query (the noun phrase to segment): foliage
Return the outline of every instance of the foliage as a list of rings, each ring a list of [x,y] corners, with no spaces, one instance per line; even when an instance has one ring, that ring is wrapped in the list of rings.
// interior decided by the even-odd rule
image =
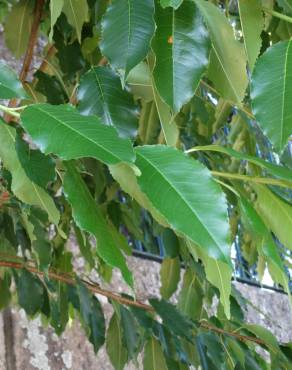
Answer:
[[[291,369],[292,344],[279,344],[270,332],[262,327],[245,323],[244,316],[246,301],[230,282],[236,267],[233,260],[234,244],[238,241],[247,265],[262,277],[267,269],[276,284],[289,293],[289,278],[292,218],[291,190],[292,186],[292,165],[289,139],[292,133],[292,51],[291,47],[292,15],[290,1],[269,2],[258,0],[243,1],[163,0],[55,0],[45,1],[22,0],[18,1],[0,1],[0,15],[7,46],[16,58],[24,57],[20,78],[8,65],[0,64],[0,97],[3,101],[0,128],[0,308],[16,302],[29,316],[42,315],[60,335],[71,318],[79,318],[96,353],[104,344],[115,370],[122,370],[130,360],[137,364],[138,353],[143,353],[143,367],[148,370],[201,368],[206,369]],[[158,253],[158,245],[163,249],[164,259],[161,266],[161,296],[142,302],[136,295],[133,275],[126,263],[134,243],[140,243],[147,252]],[[112,269],[119,270],[128,288],[126,295],[103,289],[103,282],[111,282]],[[103,309],[96,294],[106,295],[115,312],[106,327]],[[37,70],[32,68],[32,56],[38,36],[45,43]],[[85,261],[83,270],[75,268],[74,259],[77,255]],[[92,271],[98,274],[102,286],[92,283],[89,277]],[[267,351],[270,363],[258,353],[258,345]],[[74,238],[78,246],[74,256],[68,240]],[[215,309],[212,303],[216,295],[219,303]]]

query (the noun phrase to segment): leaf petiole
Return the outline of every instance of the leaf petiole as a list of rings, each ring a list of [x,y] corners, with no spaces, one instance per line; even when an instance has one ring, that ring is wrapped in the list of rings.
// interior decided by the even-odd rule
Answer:
[[[20,110],[22,110],[26,108],[28,106],[22,106],[14,108],[5,106],[0,104],[0,111],[4,112],[8,114],[17,118],[21,117],[19,116],[21,115],[17,112]]]

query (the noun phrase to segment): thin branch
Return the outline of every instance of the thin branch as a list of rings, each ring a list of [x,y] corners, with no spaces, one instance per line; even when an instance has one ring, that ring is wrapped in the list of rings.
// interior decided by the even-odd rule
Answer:
[[[283,20],[289,23],[292,23],[292,17],[286,15],[265,7],[263,7],[263,10],[264,12],[269,14],[276,18]]]
[[[215,171],[211,171],[212,175],[225,178],[237,180],[252,182],[269,185],[273,185],[282,187],[287,188],[292,188],[292,182],[287,181],[283,180],[280,180],[272,178],[257,177],[251,176],[232,173],[228,173]]]
[[[22,82],[25,81],[26,78],[30,69],[31,63],[32,62],[34,49],[37,41],[39,27],[42,15],[43,8],[45,3],[45,0],[37,0],[36,3],[35,7],[34,18],[32,26],[29,40],[28,45],[22,66],[22,68],[19,77]]]
[[[200,324],[201,327],[208,330],[215,332],[219,334],[227,335],[235,338],[241,341],[248,341],[253,342],[259,345],[266,345],[266,343],[262,340],[258,338],[255,337],[242,335],[234,332],[230,332],[226,331],[225,330],[214,326],[204,321],[201,321]]]
[[[83,281],[89,290],[93,293],[102,295],[108,298],[116,301],[122,304],[133,306],[149,311],[155,311],[152,307],[141,302],[128,299],[110,291],[103,289],[96,285],[90,283],[86,281]],[[45,273],[39,270],[35,267],[29,266],[22,263],[15,262],[9,261],[0,261],[0,267],[7,267],[15,269],[26,269],[31,272],[41,277],[45,276]],[[59,281],[69,285],[76,285],[76,281],[73,279],[59,273],[54,272],[49,270],[48,275],[52,280]]]
[[[104,289],[95,284],[82,280],[83,283],[87,286],[88,290],[95,294],[99,294],[115,301],[121,304],[137,307],[153,313],[155,312],[154,308],[147,304],[143,303],[139,301],[133,300],[123,297],[118,294]],[[241,341],[248,341],[253,342],[260,345],[265,345],[265,342],[258,338],[249,336],[242,335],[235,332],[230,332],[220,328],[214,326],[210,324],[203,319],[200,323],[200,327],[204,329],[212,331],[216,333],[225,335],[233,337]],[[0,267],[6,267],[16,269],[26,269],[31,272],[41,277],[45,277],[45,273],[30,265],[26,265],[20,262],[5,261],[1,260],[0,263]],[[66,274],[61,274],[50,270],[48,273],[49,278],[53,280],[59,281],[69,285],[73,286],[77,284],[75,280],[71,278]]]
[[[19,76],[19,78],[23,83],[27,77],[32,62],[34,49],[37,41],[39,27],[42,15],[43,8],[46,0],[37,0],[35,6],[34,17],[32,26],[28,43],[21,70]],[[9,123],[12,115],[13,116],[12,112],[7,112],[3,118]],[[16,107],[18,100],[13,98],[9,103],[9,107]]]

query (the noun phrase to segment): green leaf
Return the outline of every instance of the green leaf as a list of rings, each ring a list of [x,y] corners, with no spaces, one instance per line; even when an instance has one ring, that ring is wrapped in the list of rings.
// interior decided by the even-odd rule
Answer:
[[[210,151],[222,153],[229,155],[239,160],[245,160],[262,168],[266,170],[270,174],[285,180],[292,181],[292,175],[291,170],[282,166],[279,166],[267,161],[257,157],[254,157],[246,153],[238,152],[231,148],[218,145],[208,145],[204,146],[197,146],[187,151],[189,152],[202,151]]]
[[[84,328],[88,336],[90,333],[90,328],[92,311],[91,304],[91,294],[85,285],[80,281],[79,280],[77,287],[80,305],[80,312]]]
[[[290,0],[277,0],[277,2],[279,5],[287,14],[292,15],[292,1]]]
[[[10,286],[11,284],[11,279],[8,273],[5,273],[3,279],[1,276],[0,281],[0,310],[1,310],[9,305],[11,298]]]
[[[180,261],[179,257],[175,257],[177,258],[165,258],[162,263],[160,273],[161,286],[160,291],[161,295],[165,300],[169,299],[176,290],[180,279]]]
[[[262,5],[260,0],[239,0],[238,3],[241,25],[243,36],[244,44],[249,66],[250,70],[252,71],[256,60],[259,54],[261,47],[262,42],[261,37],[261,33],[264,27],[264,21],[262,9]]]
[[[20,306],[25,310],[28,315],[35,315],[41,308],[43,304],[44,291],[44,287],[39,278],[35,276],[27,270],[23,269],[20,273],[16,283],[17,288],[18,300]]]
[[[139,63],[145,58],[148,53],[150,46],[150,42],[155,30],[155,24],[153,19],[154,11],[154,0],[114,0],[108,8],[103,20],[102,25],[103,30],[101,48],[103,54],[114,68],[118,70],[123,70],[126,78],[129,72]]]
[[[251,88],[252,110],[261,128],[272,143],[277,152],[282,152],[287,143],[289,137],[292,133],[292,106],[290,102],[292,94],[292,40],[280,42],[270,47],[258,60],[254,69],[251,82]]]
[[[40,150],[46,154],[52,153],[57,155],[62,159],[67,160],[85,157],[93,157],[107,164],[113,164],[121,162],[133,162],[134,156],[132,146],[129,140],[119,138],[115,129],[101,124],[98,118],[94,116],[86,117],[79,114],[77,110],[67,105],[53,106],[46,104],[39,104],[30,106],[23,111],[21,115],[22,124],[25,129],[30,135],[35,143],[39,146]]]
[[[146,370],[166,370],[168,369],[161,346],[158,340],[157,340],[153,337],[151,337],[148,341],[145,346],[144,352],[143,369]]]
[[[51,43],[52,41],[54,29],[54,26],[57,20],[61,14],[64,4],[64,0],[50,0],[50,13],[51,21],[50,25],[51,27],[49,35],[49,39]]]
[[[15,129],[7,125],[0,121],[0,139],[1,143],[0,148],[0,156],[4,163],[5,168],[11,172],[12,176],[12,190],[16,197],[20,199],[21,201],[30,205],[34,205],[39,207],[47,212],[50,221],[57,225],[58,225],[60,215],[55,205],[53,200],[46,191],[30,180],[27,176],[18,158],[15,148],[15,140],[16,134]]]
[[[99,352],[98,351],[103,345],[105,341],[105,320],[102,308],[100,303],[98,299],[94,296],[92,298],[92,304],[91,325],[91,331],[90,340],[94,347],[95,353]]]
[[[288,294],[290,293],[288,281],[288,276],[285,270],[276,245],[269,230],[268,229],[256,211],[246,199],[242,198],[240,200],[240,208],[243,215],[243,219],[245,227],[251,232],[254,239],[257,243],[257,247],[259,255],[263,256],[268,265],[269,270],[272,277],[274,281],[282,285],[285,289]]]
[[[230,300],[231,288],[232,268],[228,265],[222,261],[211,258],[201,249],[196,251],[199,257],[203,262],[205,268],[206,276],[209,282],[220,290],[220,302],[224,308],[224,311],[227,318],[230,319]]]
[[[203,23],[203,19],[194,2],[190,0],[185,0],[176,12],[173,8],[162,9],[159,5],[156,9],[155,17],[157,25],[157,29],[152,43],[152,47],[156,57],[153,73],[156,88],[164,101],[177,113],[183,105],[189,101],[194,94],[204,71],[208,64],[210,42],[208,37],[208,33]]]
[[[172,7],[175,9],[176,9],[180,6],[183,1],[184,0],[160,0],[160,5],[163,7],[161,8]]]
[[[109,67],[94,67],[82,77],[78,90],[78,98],[79,102],[78,107],[79,112],[84,115],[96,115],[107,125],[116,127],[121,137],[133,137],[136,135],[138,124],[138,111],[132,96],[127,91],[122,89],[120,79]]]
[[[165,227],[169,227],[169,225],[165,219],[153,206],[145,194],[141,190],[137,182],[137,178],[133,168],[126,164],[120,163],[121,164],[109,166],[110,172],[113,177],[119,184],[123,191],[127,193],[137,201],[143,208],[147,209],[158,222]]]
[[[67,95],[62,84],[57,76],[52,76],[39,70],[33,75],[37,80],[35,86],[35,90],[40,93],[46,97],[46,102],[52,104],[56,105],[65,103],[68,100]]]
[[[81,44],[81,34],[83,26],[84,23],[88,21],[88,7],[87,0],[64,0],[63,12],[64,12],[70,25],[76,30],[78,40]]]
[[[178,302],[178,307],[185,315],[193,320],[200,319],[201,314],[202,310],[203,300],[203,291],[200,285],[196,276],[191,269],[187,269],[184,275],[183,284],[179,297]]]
[[[106,263],[113,267],[118,267],[121,271],[124,279],[132,288],[133,284],[133,278],[126,264],[125,259],[115,242],[110,229],[100,209],[96,204],[87,187],[79,174],[72,164],[67,163],[65,166],[67,171],[63,183],[64,191],[67,198],[72,207],[73,217],[76,223],[79,227],[95,236],[97,243],[97,253],[103,260]]]
[[[179,137],[179,131],[174,120],[174,118],[171,112],[171,108],[165,103],[163,102],[158,93],[156,88],[153,85],[153,93],[154,99],[158,114],[165,141],[168,146],[171,146],[176,147]]]
[[[264,221],[267,226],[277,237],[283,245],[287,248],[292,249],[291,239],[292,221],[292,206],[282,200],[272,192],[266,187],[262,185],[253,185],[254,188],[257,194],[257,198],[255,203],[255,207],[257,211]]]
[[[16,149],[19,160],[27,176],[36,184],[43,188],[47,187],[48,183],[54,181],[56,177],[55,168],[55,164],[53,160],[48,156],[46,156],[39,151],[30,149],[29,145],[22,139],[20,135],[17,135],[16,140]]]
[[[167,221],[175,231],[183,234],[206,251],[207,254],[211,257],[230,264],[230,257],[229,238],[228,234],[229,226],[227,216],[226,200],[221,190],[212,178],[208,170],[198,162],[188,157],[183,153],[175,149],[165,146],[145,146],[136,148],[137,159],[136,163],[143,174],[138,178],[138,183],[152,204],[157,210]],[[179,213],[175,210],[179,209]]]
[[[193,335],[194,324],[185,316],[177,310],[175,306],[168,302],[163,299],[159,301],[158,299],[150,299],[149,301],[155,310],[158,315],[162,318],[164,324],[170,331],[179,336],[185,338],[189,340],[192,339]]]
[[[33,229],[31,232],[27,231],[31,240],[33,249],[35,251],[39,266],[40,271],[47,271],[52,259],[52,251],[53,249],[48,239],[48,236],[46,231],[45,226],[47,222],[47,215],[41,210],[37,208],[31,208],[28,216],[23,212],[24,219],[27,218],[26,223],[30,223],[30,224]],[[25,229],[29,230],[28,228]]]
[[[4,63],[0,63],[0,99],[22,98],[26,98],[28,96],[27,95],[24,89],[15,72],[6,65]]]
[[[127,361],[128,356],[127,351],[123,344],[122,340],[122,336],[121,325],[119,321],[118,315],[116,313],[112,316],[107,333],[106,340],[106,347],[107,353],[113,366],[114,366],[115,370],[123,370],[125,365]]]
[[[14,4],[6,20],[4,30],[6,45],[11,51],[17,59],[21,57],[26,51],[29,40],[33,19],[34,7],[34,0],[21,0]]]
[[[238,103],[242,101],[248,82],[246,70],[246,58],[242,44],[235,39],[234,33],[231,25],[220,9],[210,2],[201,0],[195,0],[203,16],[208,27],[212,43],[212,67],[209,71],[209,77],[215,85],[216,88],[222,96],[224,98],[232,101]]]
[[[123,330],[123,334],[124,342],[128,351],[129,359],[130,359],[134,358],[137,353],[137,351],[139,344],[139,339],[138,328],[136,320],[134,316],[131,311],[130,311],[126,308],[122,306],[121,307],[121,325]]]
[[[252,333],[258,338],[263,340],[266,344],[268,348],[269,348],[273,351],[279,351],[279,346],[277,340],[273,334],[270,331],[263,327],[259,325],[253,324],[244,324],[244,328],[245,328]]]

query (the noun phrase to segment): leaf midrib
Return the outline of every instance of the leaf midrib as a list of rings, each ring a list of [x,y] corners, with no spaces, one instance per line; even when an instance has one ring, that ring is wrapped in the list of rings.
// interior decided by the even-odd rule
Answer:
[[[80,136],[94,144],[98,147],[102,149],[120,162],[121,160],[122,162],[125,161],[118,157],[103,146],[100,144],[94,141],[90,138],[87,136],[86,136],[79,131],[76,130],[69,125],[57,118],[56,117],[45,110],[44,110],[39,107],[35,107],[31,108],[34,109],[38,110],[43,113],[48,115],[48,116],[75,133]]]
[[[284,133],[284,119],[285,109],[286,103],[285,105],[286,99],[286,85],[287,73],[287,69],[288,59],[289,49],[291,45],[291,40],[289,40],[288,43],[285,55],[284,71],[283,84],[282,104],[281,120],[280,131],[280,144],[282,148],[284,146],[286,141],[284,137],[283,139]]]
[[[160,171],[158,167],[156,166],[151,162],[144,156],[139,152],[135,152],[142,157],[150,165],[155,169],[168,184],[173,190],[183,201],[186,205],[196,217],[199,221],[202,226],[202,227],[207,233],[211,239],[219,249],[221,252],[224,258],[224,262],[228,264],[229,266],[229,263],[225,255],[220,246],[216,241],[216,240],[213,236],[205,226],[201,219],[198,215],[196,211],[190,206],[188,202],[184,197],[171,183],[164,174]],[[196,244],[198,242],[194,240],[193,240]]]

